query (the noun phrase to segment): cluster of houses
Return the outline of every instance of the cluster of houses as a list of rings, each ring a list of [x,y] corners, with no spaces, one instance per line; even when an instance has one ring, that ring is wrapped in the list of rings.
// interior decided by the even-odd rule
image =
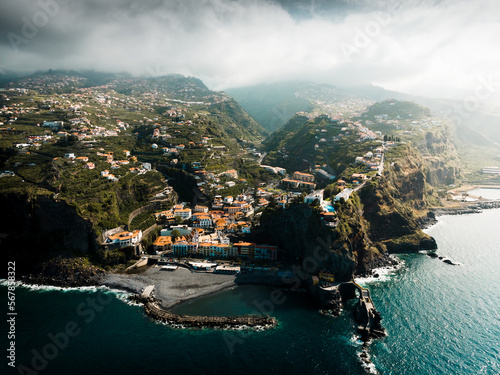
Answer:
[[[316,186],[315,181],[314,175],[306,173],[298,172],[296,170],[293,174],[291,179],[287,178],[281,179],[281,183],[284,187],[308,190],[314,190]]]
[[[216,258],[244,258],[252,260],[277,260],[278,250],[276,246],[246,242],[230,243],[228,238],[218,231],[209,234],[205,234],[205,230],[201,228],[190,227],[186,225],[178,225],[163,229],[153,244],[155,251],[160,252],[165,252],[171,250],[174,256],[184,257],[185,256],[198,256]]]
[[[122,167],[130,164],[130,162],[137,162],[137,157],[130,155],[130,151],[124,149],[123,152],[129,159],[118,160],[114,160],[113,152],[103,153],[98,151],[96,155],[100,157],[106,158],[106,162],[110,164],[110,169],[118,169]],[[84,163],[82,168],[91,170],[95,169],[95,164],[89,161],[89,157],[85,156],[81,156],[77,157],[74,153],[66,153],[63,158],[72,161],[80,162]],[[131,167],[128,172],[141,174],[151,170],[151,163],[142,163],[141,167]],[[101,171],[100,175],[104,178],[111,181],[118,181],[119,178],[106,169]],[[57,157],[53,159],[55,161],[61,159]],[[104,151],[102,148],[99,150]]]
[[[235,200],[231,197],[225,197],[223,201],[222,196],[216,196],[211,210],[207,206],[197,205],[192,209],[185,207],[184,204],[177,204],[172,209],[156,213],[155,215],[157,222],[170,223],[174,223],[179,216],[182,220],[190,220],[194,228],[212,229],[221,233],[250,233],[251,224],[246,219],[253,211],[252,204],[243,199],[249,199],[245,196],[239,196],[240,200]]]
[[[373,172],[373,171],[381,173],[381,169],[383,165],[384,153],[384,146],[382,146],[377,148],[372,151],[367,152],[364,156],[359,156],[355,158],[355,163],[365,165],[368,172]]]

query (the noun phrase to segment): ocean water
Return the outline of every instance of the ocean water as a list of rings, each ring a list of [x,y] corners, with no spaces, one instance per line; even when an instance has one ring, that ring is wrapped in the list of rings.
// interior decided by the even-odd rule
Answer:
[[[8,358],[3,357],[2,374],[314,374],[363,374],[369,371],[385,374],[500,374],[500,251],[498,230],[500,210],[491,210],[475,215],[441,217],[438,224],[426,231],[438,240],[438,253],[462,265],[453,266],[421,253],[401,255],[403,266],[377,280],[359,280],[371,290],[373,301],[381,313],[388,337],[372,342],[368,350],[376,370],[363,367],[359,357],[363,346],[356,338],[352,312],[354,301],[346,306],[341,316],[334,318],[318,313],[307,293],[291,293],[275,296],[271,287],[243,286],[176,306],[177,313],[218,315],[269,312],[281,322],[276,329],[265,331],[239,331],[175,329],[153,321],[144,315],[143,308],[127,302],[125,293],[107,289],[61,290],[57,288],[34,288],[18,287],[16,291],[16,365],[25,367],[15,370],[7,366]],[[7,296],[6,284],[0,286],[0,294]],[[9,325],[4,324],[4,343]],[[270,303],[273,296],[278,303]]]
[[[243,286],[194,301],[178,308],[178,312],[198,313],[204,311],[209,314],[237,314],[269,311],[280,320],[280,326],[270,331],[239,331],[174,329],[154,321],[144,315],[143,307],[127,303],[125,294],[107,290],[62,291],[58,290],[17,288],[16,353],[16,365],[23,365],[42,374],[238,374],[260,373],[287,374],[364,374],[358,359],[360,345],[353,336],[354,325],[349,311],[336,319],[318,313],[312,306],[312,301],[307,293],[284,293],[272,312],[269,302],[274,288]],[[9,368],[5,359],[2,365],[7,374],[19,372]],[[61,333],[79,331],[65,340]],[[60,348],[54,346],[54,337],[59,338]],[[6,294],[6,289],[3,285],[0,292]],[[67,331],[68,323],[71,329]]]
[[[487,199],[500,199],[500,189],[495,189],[477,188],[479,189],[474,189],[467,192],[469,195],[477,197],[481,197]]]
[[[383,323],[389,333],[388,337],[374,342],[371,346],[372,360],[381,374],[500,374],[500,238],[499,234],[500,210],[496,209],[477,214],[462,216],[446,216],[439,218],[439,223],[426,231],[437,239],[438,247],[437,253],[448,258],[459,266],[449,265],[436,258],[431,258],[424,254],[401,255],[405,265],[383,282],[367,282],[377,308],[383,316]]]

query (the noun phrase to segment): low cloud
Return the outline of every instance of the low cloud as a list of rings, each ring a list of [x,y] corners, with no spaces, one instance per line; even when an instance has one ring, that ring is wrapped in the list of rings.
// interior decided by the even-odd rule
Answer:
[[[341,85],[365,83],[375,83],[390,89],[431,96],[458,97],[474,89],[479,77],[491,75],[500,79],[500,55],[494,40],[500,33],[500,23],[495,0],[468,1],[464,0],[427,0],[383,2],[360,0],[315,1],[215,0],[109,0],[105,1],[93,0],[4,0],[0,5],[0,65],[6,70],[29,71],[49,69],[90,69],[114,72],[127,72],[142,76],[178,73],[198,76],[214,89],[292,79],[306,79]]]

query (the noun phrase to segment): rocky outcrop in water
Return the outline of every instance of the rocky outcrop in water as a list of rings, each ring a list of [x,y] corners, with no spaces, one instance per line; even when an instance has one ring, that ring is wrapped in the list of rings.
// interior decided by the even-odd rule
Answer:
[[[43,263],[36,268],[35,272],[22,277],[23,282],[30,284],[47,285],[62,287],[69,287],[92,286],[99,285],[105,273],[102,269],[89,264],[84,258],[74,258],[64,259],[60,257]]]

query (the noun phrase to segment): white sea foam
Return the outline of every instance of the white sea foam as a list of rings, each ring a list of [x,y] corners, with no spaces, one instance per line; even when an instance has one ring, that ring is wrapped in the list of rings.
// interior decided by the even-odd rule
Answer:
[[[16,288],[23,288],[34,291],[43,292],[49,292],[56,291],[65,293],[68,292],[98,292],[109,294],[113,294],[120,298],[124,297],[125,298],[132,294],[120,289],[112,288],[105,286],[91,286],[69,287],[62,287],[49,285],[35,284],[31,284],[25,283],[21,281],[16,281],[15,284]],[[4,279],[0,279],[0,286],[8,286],[9,284],[8,280]]]
[[[389,266],[385,267],[377,268],[373,270],[373,274],[378,274],[380,277],[374,277],[374,276],[355,278],[355,282],[361,285],[368,284],[376,282],[382,282],[387,281],[395,274],[397,270],[404,267],[405,265],[404,261],[393,255],[391,257],[396,260],[398,264],[394,266]]]
[[[364,343],[361,339],[360,335],[354,334],[353,333],[350,339],[351,340],[349,340],[352,346],[362,346]]]
[[[363,346],[363,349],[357,353],[357,355],[362,367],[368,374],[372,374],[376,375],[379,374],[378,370],[377,370],[375,365],[371,360],[371,356],[367,348]]]

